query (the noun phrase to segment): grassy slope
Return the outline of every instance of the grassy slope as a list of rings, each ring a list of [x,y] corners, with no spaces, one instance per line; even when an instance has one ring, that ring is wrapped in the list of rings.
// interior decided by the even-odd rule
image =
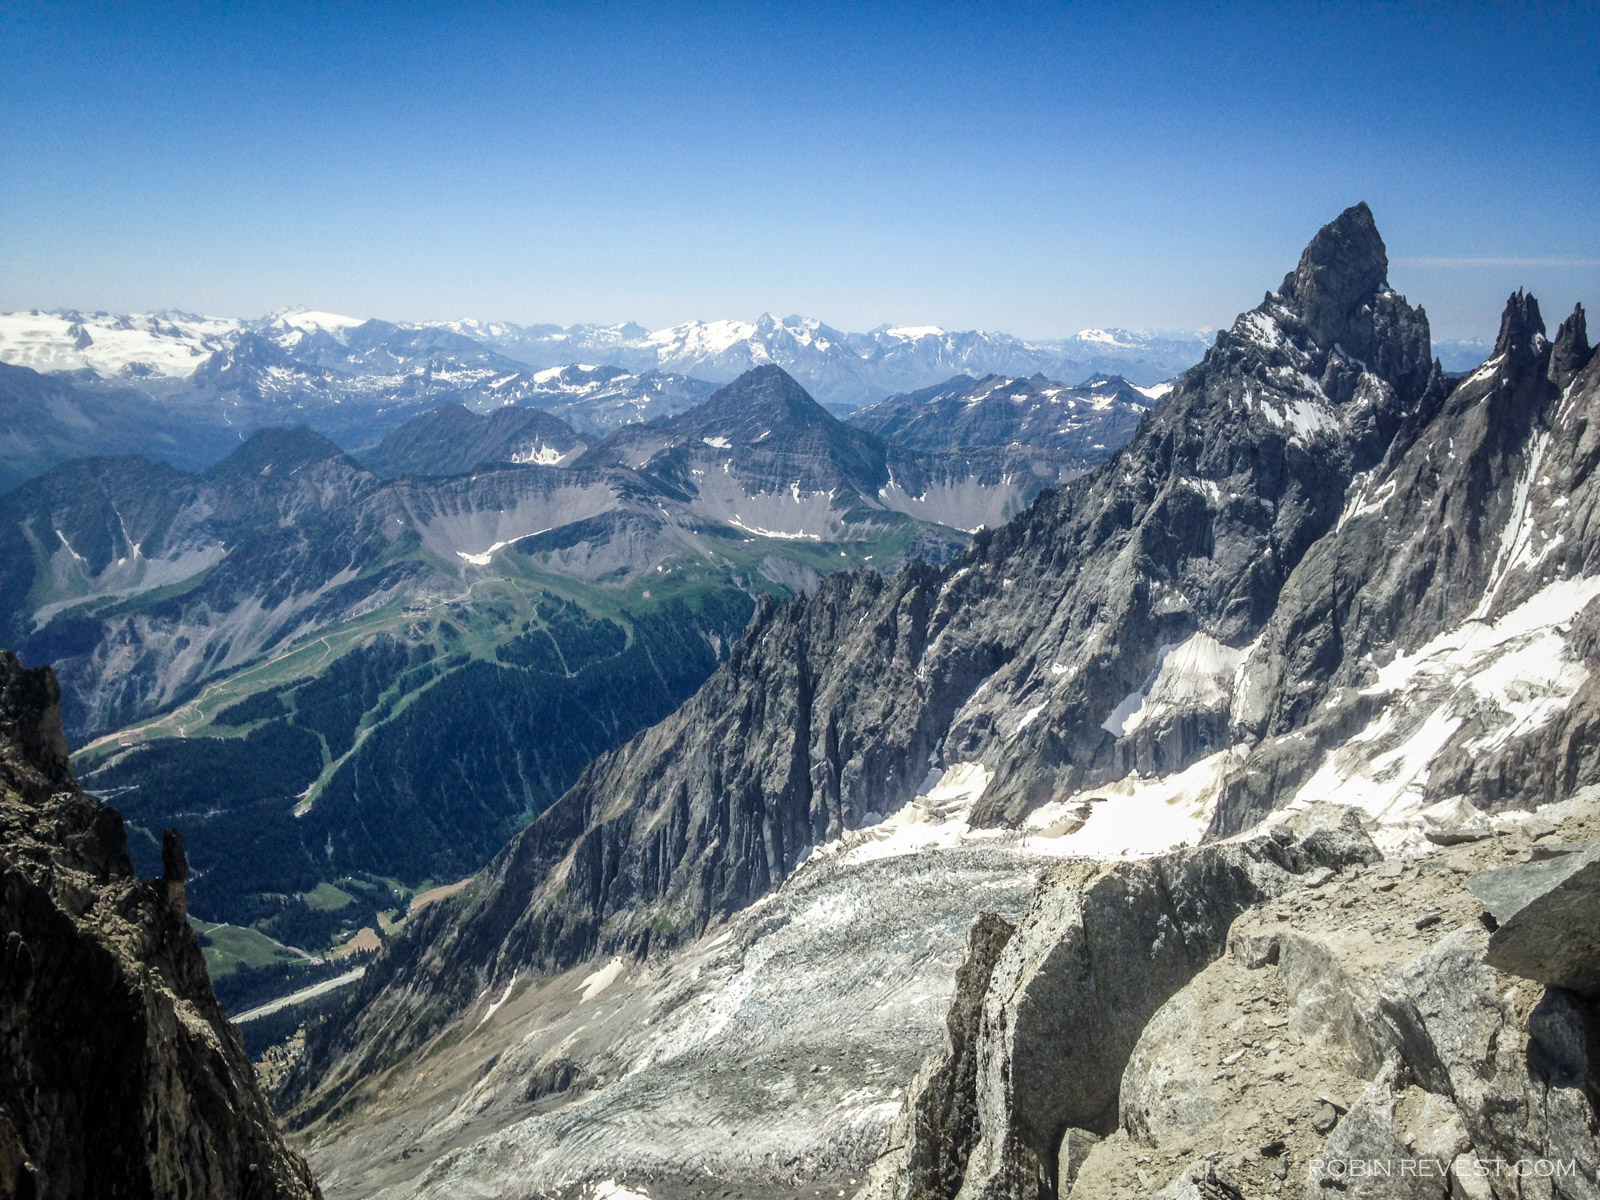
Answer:
[[[496,559],[493,574],[467,579],[456,596],[429,604],[396,602],[298,641],[209,684],[177,707],[90,743],[74,759],[87,787],[98,789],[124,812],[140,869],[157,870],[160,829],[172,823],[186,832],[197,877],[191,891],[196,917],[230,921],[315,952],[332,947],[363,925],[391,929],[411,893],[474,870],[516,828],[561,793],[589,759],[661,717],[696,688],[737,634],[752,594],[785,594],[759,568],[774,552],[819,572],[865,563],[888,565],[901,555],[915,531],[909,524],[887,528],[876,541],[830,544],[731,538],[718,568],[684,555],[631,584],[588,583],[538,570],[526,557],[507,550]],[[522,792],[502,811],[477,812],[467,828],[439,824],[434,810],[448,790],[425,777],[457,771],[471,779],[479,764],[451,762],[448,746],[429,747],[429,736],[466,708],[481,708],[470,720],[491,722],[530,702],[489,740],[486,758],[518,757],[523,778],[488,785],[486,796],[465,798],[472,810],[503,804],[501,792]],[[507,659],[509,645],[547,631],[559,649],[555,674]],[[621,630],[624,651],[610,660],[570,646],[609,624]],[[459,853],[409,856],[408,845],[429,848],[452,837],[468,843]],[[546,742],[545,762],[521,762],[516,746]],[[379,793],[404,797],[393,809],[373,801]],[[384,843],[366,859],[347,846]]]

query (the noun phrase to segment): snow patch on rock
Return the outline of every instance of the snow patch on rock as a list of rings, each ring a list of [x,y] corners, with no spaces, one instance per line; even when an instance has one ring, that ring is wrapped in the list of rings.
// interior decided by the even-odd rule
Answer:
[[[1471,718],[1486,729],[1464,748],[1470,753],[1482,753],[1535,730],[1563,710],[1588,676],[1587,668],[1569,653],[1567,639],[1572,620],[1600,593],[1600,576],[1555,581],[1495,622],[1473,619],[1381,667],[1363,693],[1388,701],[1368,725],[1325,756],[1317,771],[1299,789],[1289,807],[1294,810],[1323,799],[1360,808],[1385,853],[1417,843],[1426,827],[1426,786],[1436,760]]]

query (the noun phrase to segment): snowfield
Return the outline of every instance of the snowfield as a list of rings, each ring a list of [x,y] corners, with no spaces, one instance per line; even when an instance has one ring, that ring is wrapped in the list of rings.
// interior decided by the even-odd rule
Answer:
[[[172,312],[124,316],[30,311],[0,314],[0,361],[44,372],[90,370],[105,378],[144,374],[172,378],[187,378],[210,356],[232,344],[246,323],[230,318],[199,317]]]

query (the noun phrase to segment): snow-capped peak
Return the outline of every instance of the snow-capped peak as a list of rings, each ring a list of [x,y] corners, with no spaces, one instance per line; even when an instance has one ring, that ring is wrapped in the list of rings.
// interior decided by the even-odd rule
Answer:
[[[286,310],[273,314],[269,319],[270,325],[277,328],[291,328],[306,332],[326,332],[337,335],[347,330],[365,324],[369,318],[358,318],[323,311],[305,310]]]
[[[1125,330],[1117,329],[1090,328],[1078,332],[1073,339],[1079,342],[1128,348],[1138,344],[1136,339]]]
[[[693,321],[650,333],[645,340],[647,344],[661,348],[663,352],[677,354],[720,354],[743,342],[752,341],[757,331],[756,324],[735,320]]]

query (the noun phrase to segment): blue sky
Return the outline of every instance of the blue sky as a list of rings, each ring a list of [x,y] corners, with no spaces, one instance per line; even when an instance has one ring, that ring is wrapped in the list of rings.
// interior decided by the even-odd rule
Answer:
[[[247,316],[290,305],[412,320],[472,315],[523,321],[674,321],[802,312],[850,329],[891,321],[1058,336],[1092,324],[1179,329],[1224,324],[1279,280],[1315,229],[1355,199],[1371,203],[1390,249],[1392,283],[1429,309],[1437,337],[1491,335],[1508,291],[1527,285],[1556,318],[1577,299],[1600,301],[1600,21],[1599,7],[873,5],[869,10],[797,5],[37,5],[0,0],[0,307],[187,308]]]

